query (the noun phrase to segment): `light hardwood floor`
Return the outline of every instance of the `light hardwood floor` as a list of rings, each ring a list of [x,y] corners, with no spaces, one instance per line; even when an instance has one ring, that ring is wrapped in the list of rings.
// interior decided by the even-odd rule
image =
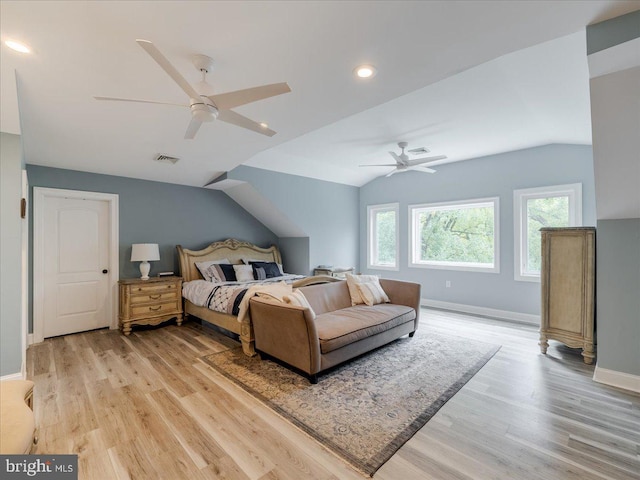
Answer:
[[[181,327],[170,325],[154,329],[136,330],[128,338],[115,331],[103,330],[49,339],[28,349],[28,377],[36,382],[34,402],[40,438],[36,453],[78,453],[80,479],[304,479],[357,479],[366,478],[286,421],[198,360],[201,356],[235,346],[236,342],[190,320]],[[640,479],[640,396],[592,382],[593,366],[584,365],[578,352],[552,341],[547,356],[539,355],[537,328],[448,312],[423,309],[420,328],[501,344],[503,348],[408,442],[373,477],[380,480],[399,479]]]

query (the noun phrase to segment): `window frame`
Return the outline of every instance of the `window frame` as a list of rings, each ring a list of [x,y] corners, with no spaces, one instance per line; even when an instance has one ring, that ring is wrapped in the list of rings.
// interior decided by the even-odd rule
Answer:
[[[392,203],[372,205],[367,205],[367,269],[380,270],[399,271],[399,203]],[[384,211],[394,211],[395,215],[395,260],[394,265],[386,265],[374,263],[374,259],[377,259],[378,248],[377,235],[377,228],[376,214]]]
[[[582,225],[582,183],[567,184],[528,188],[514,190],[513,195],[514,223],[514,277],[515,281],[540,282],[540,274],[530,273],[525,272],[525,263],[528,258],[528,237],[526,229],[528,224],[527,205],[527,200],[564,196],[568,196],[569,212],[569,227]]]
[[[409,205],[408,210],[409,235],[408,244],[409,253],[408,264],[409,268],[424,268],[487,273],[500,273],[500,200],[498,196],[492,197],[433,203],[417,204]],[[494,260],[492,268],[484,265],[474,265],[470,263],[460,262],[414,262],[415,252],[414,247],[418,233],[415,224],[414,212],[427,208],[436,209],[444,207],[469,206],[479,206],[492,202],[494,211]]]

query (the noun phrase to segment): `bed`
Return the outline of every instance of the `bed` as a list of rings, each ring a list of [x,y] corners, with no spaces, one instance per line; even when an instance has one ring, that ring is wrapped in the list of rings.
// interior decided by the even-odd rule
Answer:
[[[282,264],[281,254],[276,246],[264,248],[245,242],[233,239],[213,243],[201,250],[192,250],[184,248],[180,245],[176,246],[178,254],[180,273],[184,283],[196,280],[202,280],[202,276],[196,265],[197,262],[203,262],[227,259],[233,264],[241,264],[243,259],[257,260]],[[240,322],[238,316],[209,309],[205,306],[196,305],[188,299],[184,297],[184,313],[185,319],[191,315],[239,336],[244,353],[249,356],[255,355],[253,329],[249,315],[243,315]],[[340,280],[329,276],[318,276],[304,277],[291,282],[294,287],[304,286],[313,284],[331,282]]]

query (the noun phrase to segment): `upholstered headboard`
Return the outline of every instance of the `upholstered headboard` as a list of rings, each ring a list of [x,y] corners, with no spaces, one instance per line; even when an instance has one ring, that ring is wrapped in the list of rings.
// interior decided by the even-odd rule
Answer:
[[[176,247],[178,252],[180,271],[182,277],[185,282],[199,279],[203,279],[195,264],[196,262],[200,262],[223,259],[227,259],[233,263],[242,263],[243,258],[255,260],[262,260],[268,262],[282,263],[280,252],[277,247],[273,245],[268,248],[262,248],[247,242],[243,242],[235,239],[227,239],[227,240],[213,243],[201,250],[192,250],[186,249],[179,245]]]

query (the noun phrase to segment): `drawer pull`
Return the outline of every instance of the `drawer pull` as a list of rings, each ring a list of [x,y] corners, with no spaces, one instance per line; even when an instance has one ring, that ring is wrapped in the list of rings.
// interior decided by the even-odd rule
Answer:
[[[159,294],[157,295],[149,295],[149,298],[155,300],[160,298],[162,296]]]
[[[159,311],[162,307],[163,306],[158,306],[156,307],[149,307],[149,310],[154,311]]]

